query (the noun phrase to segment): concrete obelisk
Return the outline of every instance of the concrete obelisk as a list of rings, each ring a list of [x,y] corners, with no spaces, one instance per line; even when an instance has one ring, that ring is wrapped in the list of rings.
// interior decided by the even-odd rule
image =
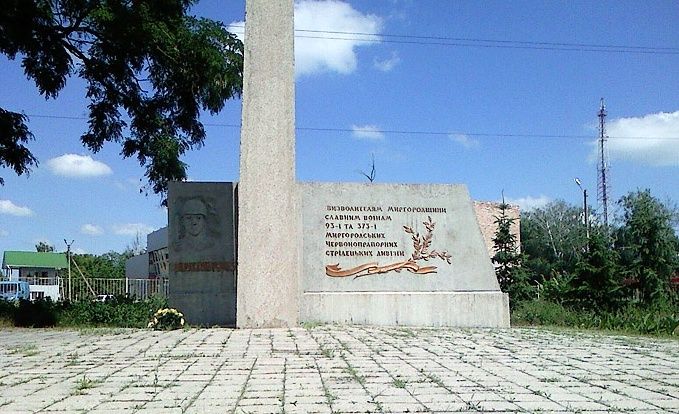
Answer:
[[[295,326],[298,318],[298,227],[295,170],[294,39],[293,0],[246,0],[246,10],[241,144],[240,149],[240,178],[238,188],[238,257],[237,280],[237,326],[243,328]]]

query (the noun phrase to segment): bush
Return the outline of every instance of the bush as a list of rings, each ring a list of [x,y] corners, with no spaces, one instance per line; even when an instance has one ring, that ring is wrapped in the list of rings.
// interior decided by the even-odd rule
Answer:
[[[37,328],[48,327],[54,327],[57,323],[57,317],[60,306],[49,298],[46,299],[39,299],[32,301],[22,299],[18,301],[17,307],[15,308],[14,321],[15,326],[22,327],[33,327]]]
[[[0,327],[9,326],[14,326],[15,316],[18,303],[15,301],[0,300]]]
[[[84,327],[96,326],[142,328],[147,326],[148,321],[156,310],[166,306],[166,298],[153,297],[143,301],[137,301],[133,298],[119,295],[105,302],[91,301],[80,301],[70,304],[66,303],[59,321],[59,326]]]
[[[74,302],[63,301],[54,302],[49,299],[30,301],[24,300],[8,302],[0,300],[0,326],[5,325],[23,327],[50,327],[54,326],[69,327],[97,327],[101,326],[116,327],[144,328],[156,310],[167,306],[167,299],[160,297],[153,297],[143,301],[121,295],[104,302],[86,300]]]
[[[572,326],[577,322],[575,314],[560,304],[554,302],[543,300],[533,300],[519,303],[515,308],[511,315],[513,324],[522,325]]]
[[[557,326],[618,331],[640,334],[665,335],[672,335],[679,336],[679,310],[675,304],[669,303],[648,307],[637,304],[631,304],[614,311],[596,311],[589,309],[579,309],[565,306],[561,304],[544,300],[534,300],[520,303],[512,313],[512,325],[534,325]]]

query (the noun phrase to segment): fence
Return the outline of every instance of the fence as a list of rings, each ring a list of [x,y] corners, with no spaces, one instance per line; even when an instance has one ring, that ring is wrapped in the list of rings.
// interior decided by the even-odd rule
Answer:
[[[143,300],[155,295],[168,296],[170,285],[168,279],[126,279],[82,278],[72,278],[70,289],[68,279],[62,277],[62,297],[66,299],[70,297],[73,300],[91,299],[104,295],[124,295]]]
[[[116,279],[102,278],[72,278],[70,288],[68,279],[62,278],[61,296],[66,299],[76,300],[91,299],[104,295],[124,295],[143,300],[148,298],[153,295],[168,296],[169,290],[169,282],[167,278],[157,279],[134,279],[120,278]]]

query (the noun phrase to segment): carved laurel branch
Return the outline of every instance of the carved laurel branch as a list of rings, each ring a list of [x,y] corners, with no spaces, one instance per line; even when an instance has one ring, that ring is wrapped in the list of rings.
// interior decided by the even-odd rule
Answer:
[[[414,251],[411,257],[413,261],[422,260],[428,261],[429,259],[438,258],[445,261],[450,265],[452,256],[445,250],[439,251],[433,250],[429,251],[432,242],[435,225],[430,215],[426,219],[428,220],[423,223],[427,232],[422,236],[414,231],[410,226],[403,226],[406,233],[411,234],[413,243]]]
[[[409,226],[403,226],[406,233],[411,234],[413,242],[414,251],[410,259],[402,262],[398,262],[383,266],[380,266],[375,262],[368,263],[344,270],[339,267],[339,263],[331,265],[326,265],[326,275],[333,277],[346,277],[353,276],[357,278],[365,276],[379,274],[394,271],[399,272],[404,269],[412,273],[421,275],[437,272],[437,266],[421,266],[417,264],[418,260],[428,261],[430,259],[438,258],[450,264],[452,256],[445,250],[441,251],[429,250],[431,246],[435,224],[429,215],[428,220],[423,223],[427,231],[422,237]]]

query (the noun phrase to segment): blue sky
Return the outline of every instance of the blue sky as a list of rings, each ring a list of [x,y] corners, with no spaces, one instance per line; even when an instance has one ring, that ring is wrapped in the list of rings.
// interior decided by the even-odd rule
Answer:
[[[578,205],[582,196],[573,179],[579,177],[597,209],[595,138],[600,97],[606,98],[609,142],[611,196],[615,199],[637,188],[649,188],[658,198],[679,201],[679,83],[675,74],[679,63],[679,8],[674,1],[635,2],[631,1],[521,1],[367,0],[363,1],[297,1],[296,6],[296,72],[297,176],[300,181],[365,182],[359,171],[368,171],[374,154],[377,182],[432,183],[466,183],[474,200],[499,200],[502,190],[507,198],[528,209],[559,198]],[[79,144],[79,137],[86,129],[86,104],[83,82],[71,78],[57,100],[44,100],[23,74],[19,62],[0,57],[0,107],[27,114],[36,139],[30,147],[41,163],[27,178],[0,168],[6,186],[0,188],[0,250],[32,250],[38,241],[47,241],[63,251],[66,238],[78,252],[99,253],[122,250],[141,234],[165,225],[168,216],[157,195],[144,195],[143,170],[134,159],[123,160],[114,144],[93,155]],[[191,181],[238,181],[240,101],[234,100],[218,116],[204,118],[208,135],[204,148],[185,155]],[[235,31],[243,30],[244,1],[203,1],[194,8],[195,14],[223,21]]]

